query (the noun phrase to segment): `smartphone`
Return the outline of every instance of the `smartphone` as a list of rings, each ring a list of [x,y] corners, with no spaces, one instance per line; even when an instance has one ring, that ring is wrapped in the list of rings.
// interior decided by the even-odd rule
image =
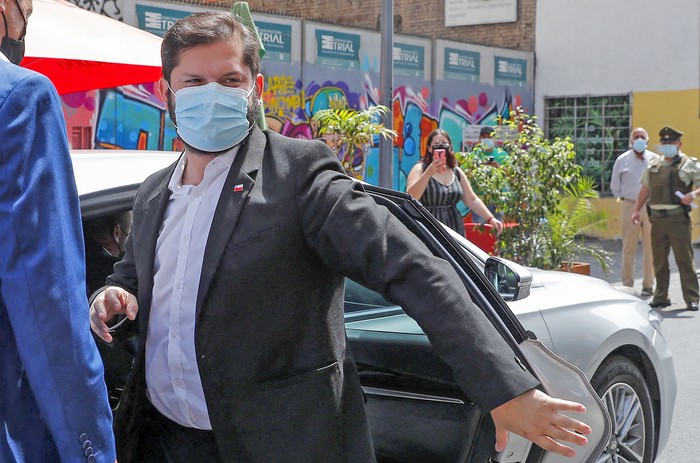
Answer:
[[[445,157],[445,153],[446,153],[444,149],[435,149],[433,152],[433,157],[435,161],[438,161],[444,164],[446,159]]]
[[[445,170],[446,159],[445,154],[445,149],[434,149],[433,152],[433,160],[439,162],[442,166],[439,170],[440,172],[444,172]]]

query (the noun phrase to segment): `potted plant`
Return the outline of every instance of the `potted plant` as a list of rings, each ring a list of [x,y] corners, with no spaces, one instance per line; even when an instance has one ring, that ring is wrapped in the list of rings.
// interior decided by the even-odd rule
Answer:
[[[328,144],[336,153],[348,175],[359,178],[364,178],[364,157],[369,146],[375,136],[381,136],[393,139],[398,135],[395,131],[384,126],[381,122],[381,117],[390,112],[386,106],[379,105],[363,110],[356,110],[345,108],[321,110],[313,116],[313,120],[318,126],[318,134],[324,136]]]
[[[604,210],[598,210],[591,200],[599,198],[599,194],[595,187],[595,182],[592,177],[584,176],[577,179],[564,187],[564,192],[557,207],[547,213],[544,225],[548,239],[545,247],[548,257],[549,267],[579,273],[590,274],[590,263],[584,262],[576,262],[575,258],[588,257],[594,259],[606,273],[610,266],[610,253],[598,246],[585,243],[584,236],[588,230],[603,229],[607,226],[607,215]]]
[[[546,139],[535,118],[528,115],[518,108],[508,121],[499,121],[507,127],[506,133],[512,134],[501,146],[509,155],[499,167],[487,166],[480,157],[472,153],[456,153],[459,164],[465,171],[473,187],[485,204],[494,205],[506,222],[515,225],[506,227],[496,243],[496,250],[500,255],[525,265],[549,269],[559,269],[563,263],[578,255],[588,255],[597,260],[606,272],[609,266],[605,257],[606,251],[596,246],[584,246],[582,241],[584,232],[592,227],[606,226],[603,213],[595,210],[591,201],[597,194],[593,180],[581,178],[581,168],[575,161],[576,155],[573,142],[568,138]]]

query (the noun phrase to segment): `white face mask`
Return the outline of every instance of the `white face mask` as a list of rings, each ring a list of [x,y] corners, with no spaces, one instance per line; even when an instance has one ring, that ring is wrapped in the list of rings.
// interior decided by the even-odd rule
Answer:
[[[494,140],[489,138],[484,138],[486,139],[482,139],[481,142],[486,150],[490,150],[494,148],[495,144]]]
[[[668,158],[672,158],[675,157],[678,153],[678,146],[674,144],[663,144],[659,146],[659,152],[663,155]]]
[[[184,142],[196,149],[207,152],[217,152],[229,149],[241,142],[247,135],[251,126],[247,118],[248,106],[248,99],[255,87],[254,86],[248,91],[240,88],[226,87],[215,82],[211,82],[205,85],[183,88],[175,92],[175,111],[177,132]]]
[[[635,139],[632,143],[632,146],[633,150],[639,153],[641,153],[645,151],[648,145],[648,141],[642,138],[637,138],[639,139]]]

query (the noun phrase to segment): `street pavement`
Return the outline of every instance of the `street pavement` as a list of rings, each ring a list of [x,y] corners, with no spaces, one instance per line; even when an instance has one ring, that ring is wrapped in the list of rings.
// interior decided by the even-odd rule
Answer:
[[[663,317],[662,334],[668,343],[673,354],[678,384],[678,390],[670,438],[666,447],[655,463],[700,462],[698,435],[700,425],[697,418],[700,414],[700,404],[698,391],[700,383],[700,357],[697,344],[700,331],[700,312],[690,312],[685,310],[686,304],[682,296],[679,277],[672,252],[669,260],[671,271],[669,294],[672,306],[658,311]],[[613,263],[611,271],[606,275],[597,264],[592,264],[591,275],[608,281],[615,286],[621,286],[621,240],[589,240],[591,244],[597,244],[612,253]],[[634,291],[638,293],[641,289],[641,243],[636,261],[636,277]],[[694,246],[696,267],[700,267],[700,247]]]

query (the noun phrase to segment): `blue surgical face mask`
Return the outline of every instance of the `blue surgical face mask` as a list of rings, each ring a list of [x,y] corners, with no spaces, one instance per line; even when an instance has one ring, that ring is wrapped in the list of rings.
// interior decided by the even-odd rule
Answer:
[[[248,99],[253,90],[254,86],[249,91],[239,88],[226,87],[214,81],[205,85],[183,88],[175,92],[175,111],[177,132],[184,142],[196,149],[207,152],[217,152],[229,149],[241,142],[247,135],[251,126],[247,118],[248,106]]]
[[[641,153],[645,151],[648,145],[648,141],[642,138],[638,138],[633,141],[632,146],[633,150],[639,153]]]
[[[484,138],[486,139],[482,139],[481,142],[486,150],[490,150],[494,148],[495,144],[494,140],[489,138]]]
[[[668,158],[672,158],[675,157],[678,153],[678,148],[676,145],[672,144],[663,144],[659,146],[659,152],[663,155]]]

